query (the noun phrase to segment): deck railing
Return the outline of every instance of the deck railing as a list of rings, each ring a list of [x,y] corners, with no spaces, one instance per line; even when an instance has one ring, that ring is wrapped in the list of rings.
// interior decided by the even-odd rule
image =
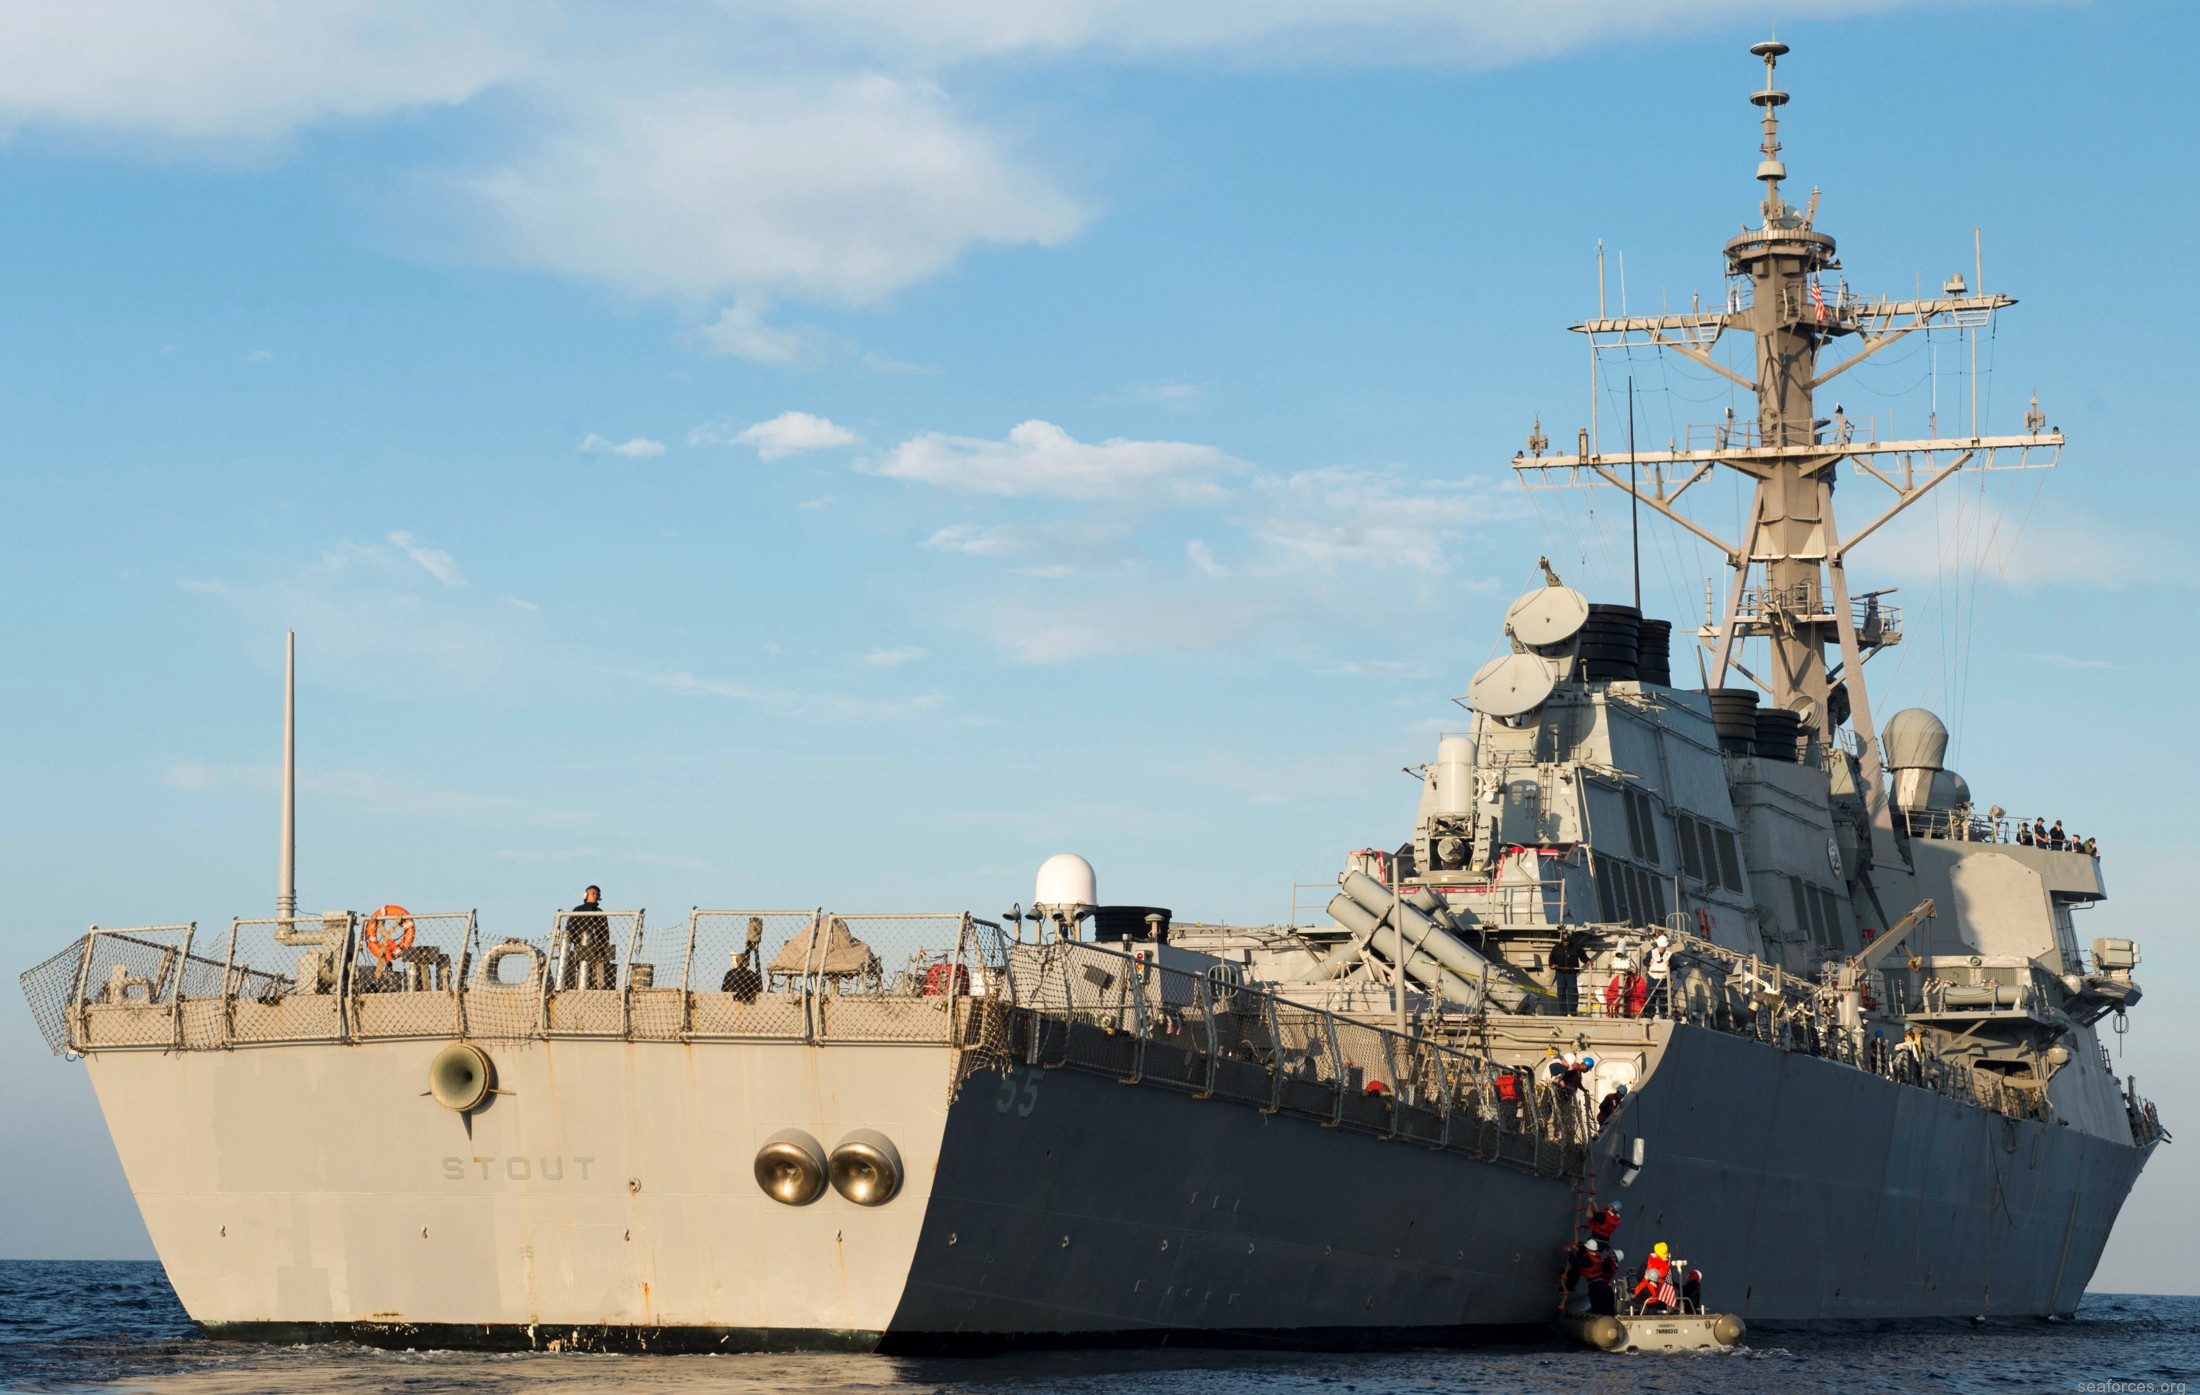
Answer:
[[[413,1038],[937,1044],[955,1048],[957,1085],[978,1072],[1068,1068],[1314,1118],[1324,1126],[1369,1131],[1548,1175],[1579,1175],[1590,1131],[1586,1096],[1539,1086],[1479,1053],[1361,1021],[1247,985],[1234,963],[1195,972],[1159,965],[1150,955],[1082,941],[1015,944],[997,924],[966,915],[862,915],[809,911],[693,911],[683,924],[648,927],[643,911],[560,912],[547,937],[485,937],[473,913],[414,915],[388,921],[352,914],[232,923],[226,934],[203,936],[192,925],[93,930],[21,978],[46,1041],[57,1052],[220,1050]]]

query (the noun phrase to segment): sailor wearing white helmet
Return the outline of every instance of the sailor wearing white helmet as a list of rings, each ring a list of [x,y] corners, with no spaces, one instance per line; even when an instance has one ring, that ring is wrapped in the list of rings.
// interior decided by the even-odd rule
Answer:
[[[1648,982],[1648,991],[1644,1015],[1661,1017],[1670,1015],[1671,1001],[1670,987],[1672,950],[1670,937],[1662,933],[1657,935],[1646,957],[1644,974]]]

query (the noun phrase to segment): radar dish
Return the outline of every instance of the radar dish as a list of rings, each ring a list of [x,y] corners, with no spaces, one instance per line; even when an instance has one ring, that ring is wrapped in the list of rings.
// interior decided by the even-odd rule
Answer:
[[[1542,647],[1560,643],[1574,636],[1586,622],[1589,612],[1588,603],[1581,593],[1569,587],[1542,587],[1521,596],[1508,610],[1506,620],[1508,632],[1525,644]]]
[[[1529,652],[1504,656],[1484,666],[1470,683],[1466,701],[1476,710],[1490,716],[1502,718],[1518,717],[1535,709],[1551,695],[1556,683],[1556,676],[1550,665],[1541,657]]]

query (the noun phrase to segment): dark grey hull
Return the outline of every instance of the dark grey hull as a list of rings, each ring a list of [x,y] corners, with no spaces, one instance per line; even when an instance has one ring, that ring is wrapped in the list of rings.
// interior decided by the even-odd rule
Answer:
[[[1597,1142],[1595,1184],[1602,1199],[1622,1201],[1626,1220],[1617,1241],[1635,1262],[1662,1239],[1705,1272],[1708,1304],[1742,1314],[1752,1325],[2058,1315],[2073,1313],[2150,1149],[2089,1134],[2073,1127],[2011,1118],[1828,1061],[1700,1028],[1676,1027],[1653,1073]],[[1615,1158],[1642,1137],[1646,1162],[1633,1186],[1622,1186]]]
[[[1260,1344],[1339,1346],[1421,1343],[1533,1332],[1551,1316],[1575,1197],[1572,1182],[1296,1116],[1066,1069],[1040,1073],[1040,1097],[1028,1118],[1003,1108],[992,1076],[981,1076],[955,1100],[907,1288],[890,1327],[890,1341],[1051,1338],[1164,1340],[1169,1333]]]

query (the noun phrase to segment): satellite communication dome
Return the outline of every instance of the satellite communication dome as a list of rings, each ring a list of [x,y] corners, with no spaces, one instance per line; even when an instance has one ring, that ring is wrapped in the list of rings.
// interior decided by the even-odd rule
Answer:
[[[1091,864],[1078,854],[1063,853],[1051,856],[1042,864],[1037,874],[1034,901],[1035,907],[1088,907],[1097,905],[1096,874]]]
[[[1549,698],[1556,684],[1556,674],[1547,661],[1533,653],[1518,653],[1500,657],[1482,668],[1470,683],[1466,702],[1475,710],[1494,717],[1505,718],[1517,717],[1532,711]]]
[[[1589,607],[1584,595],[1570,587],[1546,586],[1528,592],[1515,601],[1507,612],[1505,624],[1508,632],[1525,644],[1540,647],[1561,643],[1579,632],[1589,616]]]
[[[1924,708],[1907,708],[1896,713],[1888,719],[1880,734],[1889,769],[1941,770],[1949,741],[1948,729],[1937,716]]]
[[[1956,772],[1944,769],[1934,771],[1927,796],[1927,807],[1936,810],[1951,810],[1960,808],[1972,802],[1971,792],[1966,781]]]

